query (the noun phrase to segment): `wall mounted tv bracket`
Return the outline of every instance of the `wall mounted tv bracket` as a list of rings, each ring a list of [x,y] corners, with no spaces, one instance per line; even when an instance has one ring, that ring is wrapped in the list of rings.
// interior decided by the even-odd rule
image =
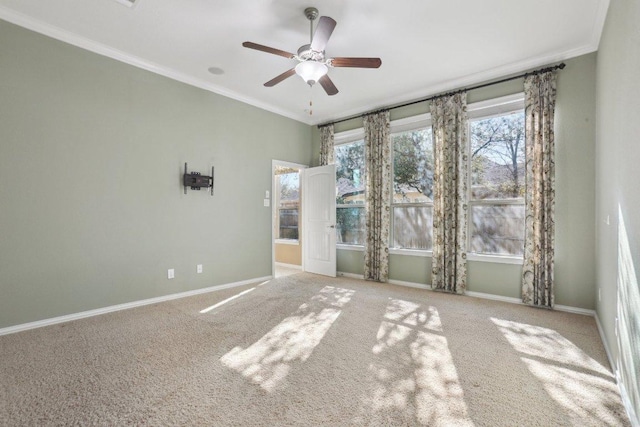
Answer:
[[[211,176],[206,176],[202,175],[198,172],[187,173],[187,164],[185,161],[185,166],[183,178],[184,192],[186,195],[188,186],[193,190],[198,190],[198,191],[202,188],[210,188],[211,195],[213,196],[214,190],[214,168],[212,165],[211,172]]]

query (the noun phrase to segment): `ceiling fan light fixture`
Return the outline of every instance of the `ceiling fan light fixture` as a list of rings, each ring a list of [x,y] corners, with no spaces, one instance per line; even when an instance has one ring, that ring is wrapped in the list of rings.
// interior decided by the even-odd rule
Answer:
[[[320,62],[314,61],[302,61],[295,67],[295,71],[307,84],[312,85],[316,83],[320,78],[327,74],[328,68],[326,64]]]

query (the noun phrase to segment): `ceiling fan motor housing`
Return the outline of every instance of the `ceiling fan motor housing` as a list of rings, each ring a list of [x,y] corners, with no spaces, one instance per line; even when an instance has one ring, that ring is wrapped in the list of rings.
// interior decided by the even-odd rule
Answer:
[[[310,60],[320,62],[324,62],[325,58],[324,51],[322,52],[314,51],[309,43],[300,47],[297,52],[297,56],[301,61],[305,61]]]

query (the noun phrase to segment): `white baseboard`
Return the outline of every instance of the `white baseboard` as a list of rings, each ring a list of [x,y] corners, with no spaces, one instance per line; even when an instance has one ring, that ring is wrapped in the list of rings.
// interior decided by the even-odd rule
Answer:
[[[607,341],[605,338],[604,330],[603,329],[598,315],[594,315],[597,327],[601,340],[605,349],[606,354],[610,365],[613,373],[616,371],[616,366],[614,362],[614,360]]]
[[[557,303],[554,307],[555,310],[584,315],[594,317],[596,317],[596,313],[595,310],[581,308],[563,305],[557,305]]]
[[[272,276],[261,277],[199,289],[156,297],[148,299],[130,302],[72,314],[21,324],[0,329],[0,336],[52,325],[113,312],[167,301],[216,291],[246,285],[257,282],[271,280]]]
[[[411,282],[395,280],[390,280],[386,283],[390,284],[407,287],[417,288],[425,290],[432,290],[430,286],[428,285]],[[337,276],[355,279],[365,280],[363,275],[351,273],[343,272],[337,272]]]
[[[520,298],[509,297],[492,294],[470,291],[466,291],[465,295],[473,297],[510,303],[521,305],[524,305]],[[554,310],[590,316],[597,318],[595,310],[586,309],[582,308],[563,305],[555,305]],[[432,290],[431,286],[424,284],[395,280],[389,280],[388,283],[396,285],[421,289],[428,290]],[[342,272],[337,272],[338,276],[357,279],[364,279],[364,275]]]
[[[364,280],[364,275],[359,274],[355,274],[351,273],[337,271],[337,276],[349,278],[358,279]]]
[[[289,268],[291,269],[302,270],[302,266],[301,265],[287,264],[288,263],[275,262],[275,266],[280,267]]]
[[[389,280],[388,283],[390,284],[407,287],[422,289],[431,291],[432,289],[430,285],[423,284],[412,282],[403,281],[395,280]]]
[[[525,305],[520,298],[502,296],[498,295],[483,293],[479,292],[467,291],[465,294],[469,296],[486,299],[499,301],[511,303],[521,305]],[[595,310],[587,309],[582,308],[556,304],[554,306],[554,310],[559,311],[566,312],[594,317],[596,316]]]
[[[479,292],[471,291],[465,291],[465,295],[476,298],[505,302],[520,305],[524,305],[521,300],[522,299],[517,298],[498,295]]]

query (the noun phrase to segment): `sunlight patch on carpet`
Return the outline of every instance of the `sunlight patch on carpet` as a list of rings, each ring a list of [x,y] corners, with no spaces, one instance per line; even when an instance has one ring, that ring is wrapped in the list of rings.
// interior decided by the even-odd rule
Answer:
[[[620,425],[620,415],[614,409],[618,406],[619,397],[613,376],[607,369],[570,341],[554,330],[537,326],[499,319],[490,318],[516,351],[523,354],[521,358],[529,370],[542,384],[547,393],[566,410],[568,415],[576,422],[586,419],[592,419],[602,425]]]
[[[412,302],[396,299],[389,298],[390,301],[387,307],[385,315],[385,319],[411,326],[419,326],[423,328],[438,332],[443,332],[442,326],[439,314],[436,308],[431,306],[422,308],[419,304]]]
[[[272,392],[286,378],[294,364],[306,361],[340,314],[341,310],[350,300],[355,291],[331,286],[326,286],[307,303],[302,304],[294,314],[286,318],[256,342],[247,348],[236,347],[226,354],[220,360],[224,365],[237,371],[266,390]]]
[[[377,333],[377,341],[372,350],[376,360],[368,366],[374,383],[372,393],[364,398],[363,415],[356,418],[355,422],[383,423],[389,414],[402,414],[407,423],[416,423],[437,426],[470,425],[467,408],[455,366],[445,337],[441,334],[443,330],[437,309],[412,302],[390,298],[385,314]]]
[[[497,325],[499,329],[516,351],[532,356],[567,365],[582,369],[587,369],[605,376],[612,377],[608,369],[603,366],[570,341],[554,330],[548,328],[494,318],[491,318],[492,322]]]
[[[241,292],[235,295],[207,308],[200,311],[201,314],[205,314],[231,301],[252,291],[256,289],[255,287],[254,287]]]

